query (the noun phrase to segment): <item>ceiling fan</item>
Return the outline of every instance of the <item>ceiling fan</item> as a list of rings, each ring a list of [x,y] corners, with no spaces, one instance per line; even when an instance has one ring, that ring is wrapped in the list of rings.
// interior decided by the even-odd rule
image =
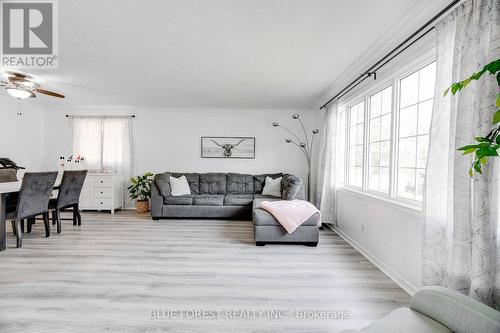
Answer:
[[[5,88],[8,94],[14,97],[19,99],[32,98],[36,98],[36,93],[42,94],[54,97],[61,98],[65,98],[65,96],[61,94],[41,88],[41,85],[34,81],[33,77],[31,75],[15,71],[6,71],[7,76],[6,81],[2,80],[0,82],[0,86]]]

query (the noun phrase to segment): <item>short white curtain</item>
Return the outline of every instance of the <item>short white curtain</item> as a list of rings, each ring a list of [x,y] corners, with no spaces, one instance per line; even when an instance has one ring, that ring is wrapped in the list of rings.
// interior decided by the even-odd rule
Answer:
[[[335,102],[329,104],[325,109],[324,124],[322,133],[323,133],[320,150],[317,187],[316,204],[320,210],[321,214],[322,223],[336,224],[336,185],[335,187],[336,177],[335,169],[336,163],[336,141],[337,119],[338,104]]]
[[[125,185],[128,185],[128,180],[134,173],[134,151],[132,119],[128,116],[70,116],[70,128],[72,143],[71,150],[74,156],[81,155],[87,160],[89,171],[119,173],[125,176]],[[128,194],[124,187],[124,195],[126,208],[131,205]]]
[[[498,233],[498,158],[494,158],[485,166],[483,175],[476,174],[472,180],[467,174],[472,161],[470,155],[464,157],[456,148],[473,143],[473,138],[487,134],[491,127],[495,96],[498,92],[494,76],[486,75],[479,81],[474,81],[465,89],[456,95],[443,97],[443,93],[451,83],[465,78],[500,56],[500,0],[466,0],[436,25],[437,35],[437,77],[435,105],[432,120],[426,180],[425,209],[425,220],[423,232],[423,285],[440,285],[463,293],[490,305],[499,304],[499,290],[500,276],[496,271],[500,268],[497,237]]]
[[[70,117],[71,147],[71,153],[76,157],[79,155],[84,157],[90,171],[100,172],[102,169],[102,118],[78,117]]]

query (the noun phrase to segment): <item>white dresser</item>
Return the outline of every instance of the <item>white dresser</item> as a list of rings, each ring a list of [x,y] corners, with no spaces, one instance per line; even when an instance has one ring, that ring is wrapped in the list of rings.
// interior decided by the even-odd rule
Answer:
[[[124,176],[120,174],[104,173],[88,173],[81,194],[79,208],[83,210],[109,210],[113,215],[115,210],[116,209],[123,208],[124,182]]]

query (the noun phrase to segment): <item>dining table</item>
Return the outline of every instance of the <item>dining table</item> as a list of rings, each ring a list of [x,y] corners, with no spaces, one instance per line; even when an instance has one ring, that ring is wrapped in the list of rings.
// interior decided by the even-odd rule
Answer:
[[[21,190],[22,181],[16,181],[14,182],[4,182],[0,183],[0,251],[6,250],[7,242],[7,238],[6,219],[7,215],[6,204],[8,194],[17,193]],[[60,182],[60,177],[58,177],[54,186],[54,190],[58,189]]]

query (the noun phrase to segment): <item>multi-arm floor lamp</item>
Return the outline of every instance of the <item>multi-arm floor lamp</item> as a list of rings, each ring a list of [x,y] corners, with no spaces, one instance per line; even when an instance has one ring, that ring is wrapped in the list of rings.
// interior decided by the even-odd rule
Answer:
[[[280,125],[278,122],[274,122],[271,124],[275,127],[279,127],[291,134],[293,138],[286,138],[284,142],[293,144],[299,148],[303,153],[306,159],[308,168],[307,181],[307,200],[311,201],[311,189],[310,185],[311,179],[311,159],[314,141],[315,136],[319,133],[319,129],[312,130],[312,135],[310,140],[304,125],[300,118],[299,114],[293,114],[292,118],[299,121],[301,127],[303,132],[303,140],[299,136],[289,129]]]

